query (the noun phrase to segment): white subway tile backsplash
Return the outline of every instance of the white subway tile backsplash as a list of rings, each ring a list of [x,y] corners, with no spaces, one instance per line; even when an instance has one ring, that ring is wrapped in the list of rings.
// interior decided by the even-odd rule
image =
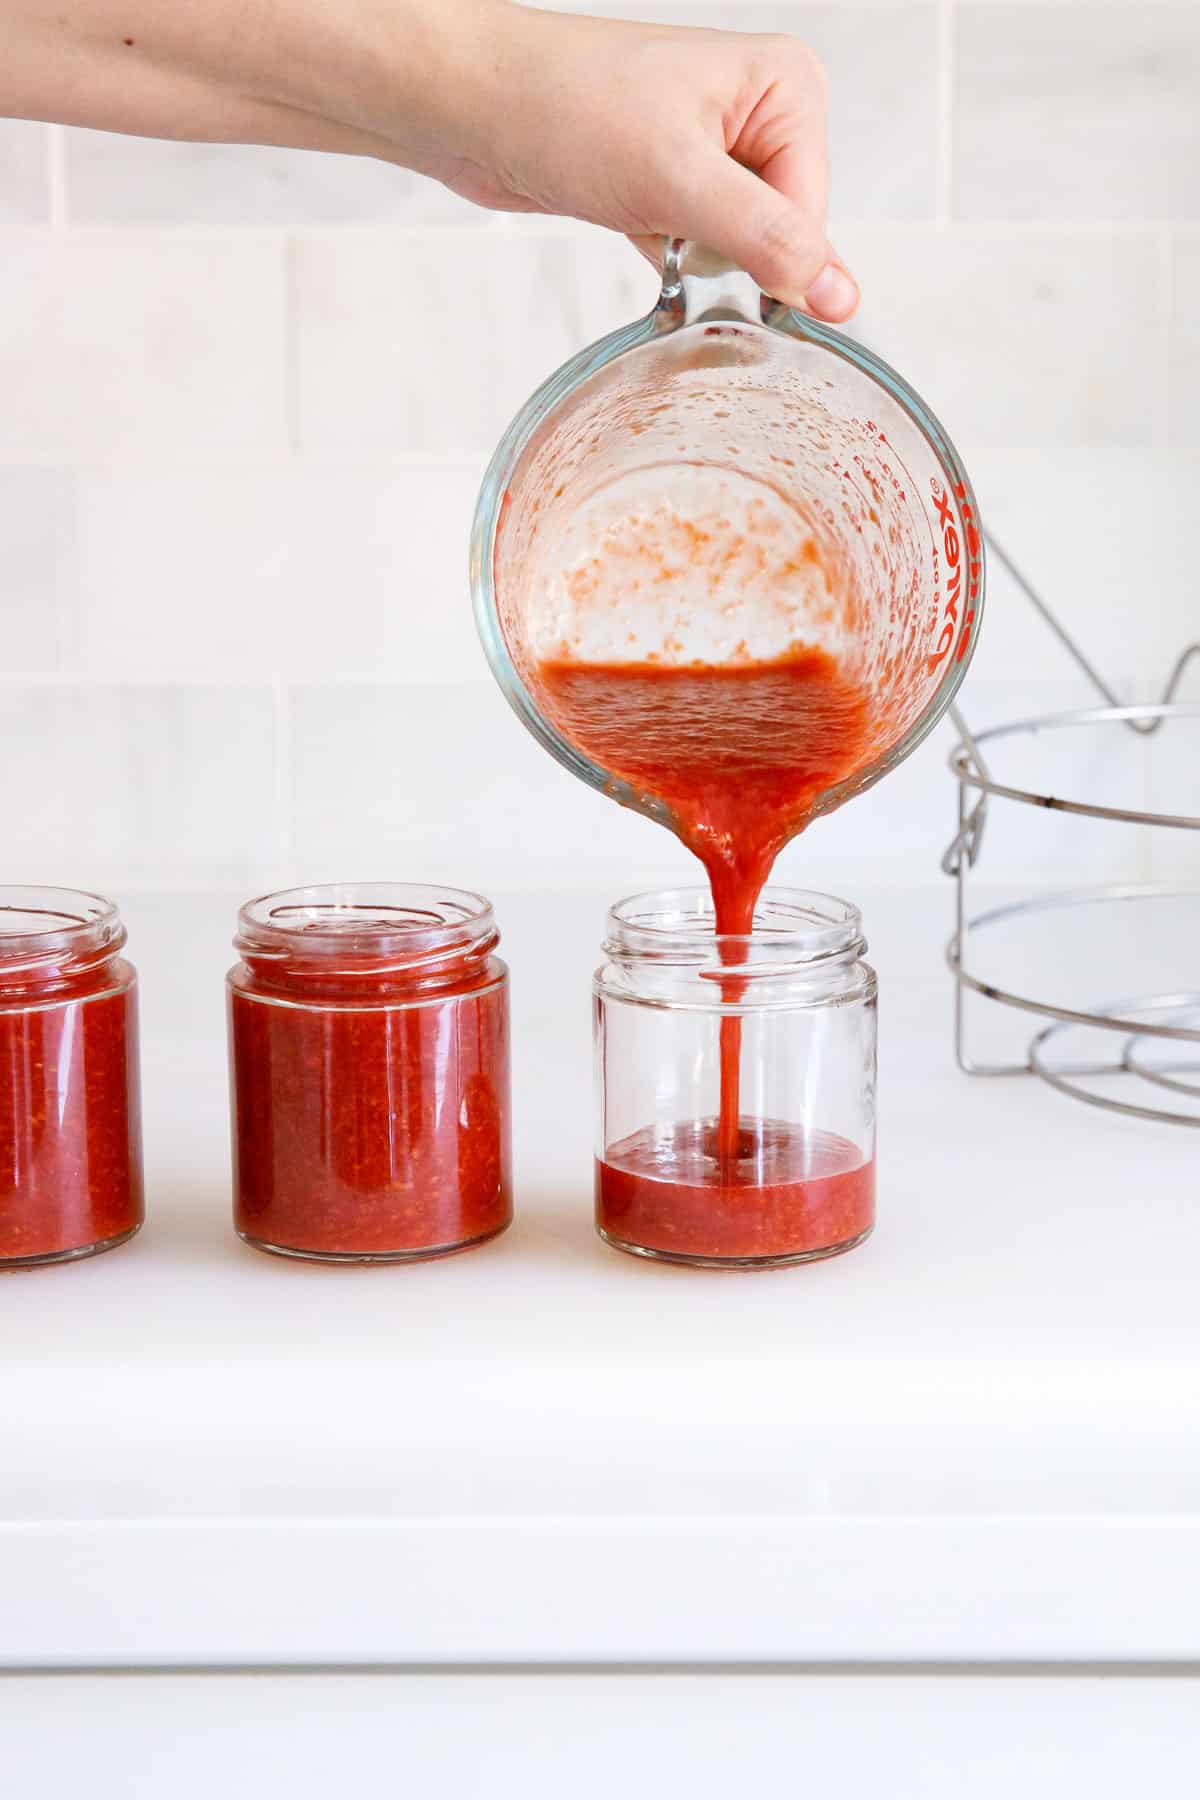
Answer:
[[[87,887],[241,873],[275,852],[275,713],[269,687],[30,684],[0,689],[0,767],[3,771],[5,827],[0,845],[0,870],[4,879],[75,883]]]
[[[958,226],[945,232],[850,229],[841,234],[841,248],[861,280],[864,304],[852,328],[923,393],[964,454],[978,447],[1056,446],[1079,447],[1150,446],[1155,438],[1162,397],[1158,358],[1145,347],[1163,303],[1161,270],[1151,234],[989,229]]]
[[[65,219],[50,219],[48,128],[18,121],[0,123],[0,747],[6,828],[0,875],[107,886],[222,881],[248,892],[285,878],[375,873],[493,886],[690,881],[698,869],[667,833],[584,788],[533,744],[490,681],[470,616],[465,543],[482,464],[515,409],[562,359],[653,305],[656,276],[620,239],[571,221],[486,214],[420,177],[370,161],[264,148],[160,143],[74,129],[62,133]],[[1151,697],[1200,621],[1193,538],[1200,464],[1200,6],[1173,0],[599,0],[607,13],[800,36],[830,72],[835,241],[864,284],[861,333],[926,395],[965,454],[988,522],[1120,691]],[[900,770],[785,851],[780,877],[852,895],[883,881],[933,881],[956,820],[946,724]],[[1129,875],[1200,879],[1200,835],[1167,837],[996,809],[979,875],[1033,886]],[[993,565],[983,640],[960,701],[972,726],[1089,703],[1092,694],[1008,578]],[[1005,767],[1183,809],[1196,804],[1192,739],[1016,745]],[[948,177],[953,223],[935,230]],[[1200,701],[1200,667],[1184,690]]]
[[[13,230],[0,235],[0,393],[0,452],[55,453],[67,459],[184,456],[200,451],[281,448],[286,439],[283,244],[278,238],[154,232],[45,232]]]
[[[308,468],[147,472],[85,471],[80,479],[81,666],[85,669],[220,675],[368,675],[418,682],[487,676],[470,611],[466,550],[480,467],[469,464],[442,468]]]
[[[1171,274],[1171,320],[1168,345],[1169,371],[1169,431],[1171,444],[1200,450],[1200,231],[1176,233],[1172,247]],[[1192,517],[1196,516],[1196,491],[1193,487],[1191,494]]]
[[[292,690],[294,860],[316,880],[373,869],[398,878],[445,880],[486,887],[605,881],[616,895],[651,883],[701,881],[700,867],[662,827],[617,806],[561,769],[520,726],[494,686],[306,685]],[[779,878],[841,893],[875,880],[936,879],[938,860],[952,832],[952,785],[944,768],[948,739],[925,745],[907,765],[839,815],[820,821],[782,857]]]
[[[390,685],[378,684],[304,685],[291,690],[290,732],[293,750],[293,847],[297,864],[311,869],[313,879],[375,871],[392,878],[445,880],[467,886],[581,880],[621,868],[636,886],[640,869],[683,873],[691,860],[656,826],[620,809],[561,769],[526,733],[493,684]]]
[[[499,694],[489,689],[344,684],[293,689],[293,862],[307,880],[374,871],[395,878],[447,880],[481,888],[605,882],[617,894],[647,883],[702,881],[699,865],[663,829],[617,807],[558,768],[507,713]],[[957,828],[957,788],[946,764],[956,736],[946,723],[904,764],[839,812],[820,820],[782,852],[776,879],[845,895],[889,883],[939,883],[941,858]],[[987,879],[1065,886],[1147,872],[1147,833],[1124,833],[1036,808],[1007,808],[988,842]],[[1101,792],[1139,802],[1145,790],[1143,746],[1093,734],[1044,745],[1040,738],[1003,752],[1004,769],[1062,792]],[[974,727],[1058,711],[1062,692],[1046,683],[969,679],[962,702]]]
[[[834,200],[839,213],[852,219],[931,219],[934,213],[937,112],[936,5],[907,3],[861,4],[854,0],[766,0],[725,0],[723,5],[697,0],[638,0],[637,5],[587,4],[585,11],[672,25],[688,25],[754,33],[782,33],[795,36],[819,54],[830,80],[830,137]]]
[[[0,124],[0,224],[45,222],[49,212],[49,128],[41,123],[23,120],[1,119]]]
[[[1200,483],[1200,455],[1172,455],[1156,450],[984,450],[972,455],[971,472],[984,521],[1109,683],[1128,701],[1159,692],[1183,643],[1200,634],[1200,573],[1194,564],[1195,494]],[[985,622],[974,668],[990,677],[1058,683],[1060,705],[1090,704],[1099,698],[994,557],[990,564]]]
[[[823,59],[830,81],[830,147],[833,205],[842,216],[874,220],[920,220],[932,218],[936,210],[938,113],[937,6],[899,6],[838,5],[801,8],[798,30]]]
[[[956,216],[975,219],[1200,219],[1200,9],[1192,0],[1127,4],[1039,5],[980,4],[959,9],[954,28],[954,208]]]
[[[305,451],[342,454],[490,452],[514,412],[537,384],[589,338],[628,322],[651,305],[658,288],[652,270],[627,244],[607,233],[556,230],[535,235],[527,232],[426,235],[365,232],[305,234],[294,245],[298,441]]]
[[[860,890],[877,882],[935,882],[938,876],[940,858],[954,830],[952,784],[945,766],[951,740],[939,730],[880,782],[836,812],[815,821],[809,829],[784,849],[777,865],[776,880],[854,898]]]
[[[46,672],[57,670],[71,644],[75,622],[74,487],[70,474],[53,469],[0,468],[0,673],[19,671]]]
[[[65,133],[66,209],[70,222],[88,224],[305,225],[386,221],[406,225],[487,224],[489,216],[436,182],[371,158],[323,154],[261,145],[189,144],[72,128]]]

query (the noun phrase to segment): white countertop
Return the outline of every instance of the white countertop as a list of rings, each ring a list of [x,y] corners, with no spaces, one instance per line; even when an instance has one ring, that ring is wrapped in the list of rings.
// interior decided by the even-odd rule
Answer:
[[[127,909],[144,992],[148,1223],[133,1245],[89,1262],[7,1278],[0,1286],[0,1666],[436,1663],[1200,1659],[1200,1186],[1195,1133],[1098,1114],[1028,1081],[970,1082],[952,1067],[944,945],[951,895],[941,888],[867,900],[867,925],[881,979],[879,1226],[863,1249],[825,1264],[753,1276],[646,1264],[607,1250],[592,1233],[589,987],[605,897],[496,896],[514,978],[517,1220],[507,1236],[473,1253],[425,1266],[341,1269],[284,1262],[242,1248],[230,1230],[222,988],[233,906],[226,897],[139,901]]]

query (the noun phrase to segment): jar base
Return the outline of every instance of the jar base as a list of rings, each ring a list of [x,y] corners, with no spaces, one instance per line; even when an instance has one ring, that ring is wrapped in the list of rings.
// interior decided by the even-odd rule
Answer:
[[[126,1231],[93,1244],[29,1256],[5,1258],[0,1258],[0,1273],[14,1272],[79,1261],[93,1257],[120,1246],[134,1237],[141,1228],[142,1220]]]
[[[873,1224],[853,1237],[829,1246],[777,1255],[748,1257],[704,1255],[672,1251],[641,1245],[619,1238],[598,1225],[595,1230],[604,1243],[614,1249],[639,1258],[688,1267],[720,1270],[759,1271],[784,1268],[824,1260],[844,1254],[863,1244],[872,1233]]]
[[[434,1261],[458,1254],[492,1241],[502,1235],[511,1225],[511,1218],[496,1229],[460,1242],[417,1249],[371,1252],[340,1252],[301,1248],[276,1244],[239,1230],[237,1236],[252,1249],[283,1258],[315,1263],[363,1266]]]

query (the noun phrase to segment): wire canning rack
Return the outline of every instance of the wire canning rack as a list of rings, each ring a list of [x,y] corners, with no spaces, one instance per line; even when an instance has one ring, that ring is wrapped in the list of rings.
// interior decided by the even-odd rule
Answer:
[[[1078,925],[1083,910],[1103,904],[1132,909],[1166,901],[1193,903],[1200,924],[1200,889],[1157,883],[1111,883],[1039,895],[970,915],[968,908],[969,874],[979,863],[991,807],[1035,807],[1128,826],[1148,826],[1171,832],[1200,832],[1200,814],[1159,812],[1066,799],[1041,788],[1012,786],[995,778],[990,747],[1000,742],[1097,726],[1150,737],[1184,720],[1200,721],[1200,706],[1175,700],[1189,665],[1200,662],[1200,640],[1181,652],[1157,704],[1124,705],[1030,582],[990,534],[985,534],[988,550],[1006,570],[1097,693],[1103,705],[1008,723],[972,734],[958,705],[949,710],[960,739],[949,760],[958,788],[958,829],[943,858],[943,869],[956,883],[955,929],[947,947],[947,960],[955,981],[955,1052],[963,1072],[980,1077],[1036,1076],[1063,1093],[1110,1112],[1200,1128],[1200,991],[1150,992],[1072,1008],[982,979],[974,964],[979,935],[1006,923],[1055,913]],[[968,1048],[969,995],[1025,1012],[1040,1021],[1022,1062],[982,1062]],[[1112,1051],[1098,1058],[1069,1060],[1072,1040],[1088,1032],[1101,1032]],[[1118,1093],[1098,1092],[1088,1082],[1119,1075]],[[1200,767],[1194,788],[1200,795]]]

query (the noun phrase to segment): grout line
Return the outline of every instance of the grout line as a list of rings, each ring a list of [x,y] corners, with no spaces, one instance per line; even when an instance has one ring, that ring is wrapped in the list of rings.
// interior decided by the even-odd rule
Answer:
[[[274,223],[135,221],[71,221],[83,239],[185,238],[210,248],[217,240],[274,239],[284,236],[336,245],[370,237],[386,248],[422,240],[444,248],[447,238],[457,236],[465,247],[478,246],[481,237],[507,242],[506,218],[526,225],[519,237],[549,238],[556,242],[605,241],[634,268],[649,268],[619,232],[563,215],[497,214],[501,224],[487,231],[413,224],[365,227],[354,222],[321,222],[309,225],[300,220]],[[990,231],[1016,232],[1067,229],[1089,234],[1129,234],[1164,224],[1195,233],[1200,226],[1190,214],[1149,212],[1141,214],[1065,213],[963,217],[961,223]],[[929,221],[897,213],[839,212],[839,223],[866,230],[907,232]],[[954,0],[939,0],[951,12]]]
[[[173,877],[150,876],[143,867],[90,864],[86,874],[62,866],[47,872],[56,878],[50,885],[91,886],[126,901],[177,898],[238,898],[316,880],[337,879],[315,865],[336,860],[346,864],[354,857],[335,850],[307,854],[285,870],[254,860],[232,867],[196,866]],[[630,879],[628,864],[614,859],[609,867],[574,875],[561,868],[556,873],[544,867],[532,873],[494,871],[485,882],[491,898],[551,895],[598,902],[601,909],[619,887],[667,887],[679,872],[673,861],[642,861],[638,866],[643,872]],[[895,870],[874,884],[872,897],[885,894],[915,897],[948,893],[946,878],[935,874],[906,877]],[[1011,877],[991,880],[979,876],[981,892],[1014,890],[1029,882],[1018,873]],[[5,882],[28,878],[28,871],[20,868],[3,875]],[[14,1671],[0,1668],[0,1683]],[[365,872],[351,869],[351,880]]]
[[[47,199],[49,203],[50,229],[60,230],[67,225],[67,132],[62,124],[51,124],[47,144]]]
[[[272,224],[68,221],[80,241],[164,239],[210,248],[233,239],[299,239],[333,245],[368,237],[392,247],[421,242],[444,248],[451,237],[459,237],[464,247],[479,247],[481,237],[496,245],[543,239],[557,243],[576,243],[586,234],[593,241],[608,239],[614,256],[631,259],[627,265],[638,270],[647,266],[617,233],[569,218],[523,215],[497,215],[500,222],[493,230],[423,225],[362,226],[356,223]],[[1152,214],[1137,217],[1054,213],[1034,217],[970,215],[951,220],[958,228],[994,236],[1041,236],[1066,233],[1085,238],[1127,238],[1165,226],[1194,231],[1197,223],[1189,217]],[[846,212],[836,214],[838,229],[907,237],[931,228],[929,217],[915,218]],[[952,108],[947,108],[947,118],[939,123],[939,150],[945,150],[945,169],[939,168],[937,182],[946,186],[944,209],[949,220]],[[531,220],[519,238],[510,237],[504,219]],[[940,17],[951,18],[954,0],[940,0]],[[12,233],[39,228],[13,226]]]
[[[289,452],[289,461],[294,462],[299,452],[299,423],[297,297],[298,276],[296,235],[289,231],[284,240],[284,308],[283,331],[285,435]]]
[[[1174,241],[1170,227],[1163,225],[1157,233],[1157,250],[1160,286],[1158,306],[1158,331],[1159,339],[1155,404],[1156,444],[1163,449],[1169,447],[1171,432],[1171,356],[1175,317],[1175,270]]]
[[[48,129],[47,166],[49,225],[60,231],[67,223],[66,169],[65,164],[65,128],[59,124],[49,124]]]
[[[220,692],[269,690],[274,677],[266,673],[254,675],[231,674],[215,669],[207,674],[90,669],[18,671],[0,670],[0,692],[28,689],[75,690],[175,690],[191,692],[211,690]],[[364,683],[381,678],[363,677]]]
[[[486,467],[492,448],[482,445],[454,451],[380,451],[376,456],[364,455],[361,449],[308,449],[298,452],[225,449],[198,454],[187,444],[167,447],[152,453],[116,453],[108,459],[97,455],[94,449],[77,454],[70,445],[47,449],[0,445],[0,469],[59,468],[68,465],[84,476],[120,477],[207,476],[337,471],[376,475],[433,473],[469,475],[477,483]]]
[[[273,837],[276,857],[282,869],[289,865],[292,849],[292,791],[290,699],[288,686],[282,677],[276,676],[271,681],[274,712],[274,778],[273,809],[275,815]]]
[[[102,218],[73,221],[74,227],[86,238],[158,236],[210,245],[216,239],[264,237],[291,234],[348,241],[374,240],[387,245],[427,240],[444,247],[450,239],[458,241],[465,250],[499,234],[490,224],[467,225],[429,221],[304,220],[301,216],[285,220],[218,218],[203,220],[161,218],[145,219]],[[533,219],[530,232],[558,238],[605,229],[558,215],[511,215]],[[608,233],[615,241],[620,234]]]
[[[185,672],[176,669],[142,670],[81,668],[65,669],[0,670],[0,693],[37,689],[93,692],[98,691],[258,692],[310,688],[358,690],[378,688],[408,690],[448,689],[492,693],[493,681],[485,668],[464,674],[448,671],[422,676],[376,669],[328,671],[315,668],[284,674],[263,669],[255,673],[230,673],[214,666],[208,673]],[[287,730],[276,734],[276,750],[289,747]]]
[[[951,222],[953,197],[953,0],[938,0],[936,31],[936,77],[937,99],[936,163],[934,221],[939,230],[947,230]]]
[[[80,486],[77,469],[66,467],[59,472],[59,486],[66,494],[67,522],[58,535],[55,604],[54,609],[57,671],[65,675],[77,664],[82,637],[83,615],[82,590],[82,566],[80,552]]]

